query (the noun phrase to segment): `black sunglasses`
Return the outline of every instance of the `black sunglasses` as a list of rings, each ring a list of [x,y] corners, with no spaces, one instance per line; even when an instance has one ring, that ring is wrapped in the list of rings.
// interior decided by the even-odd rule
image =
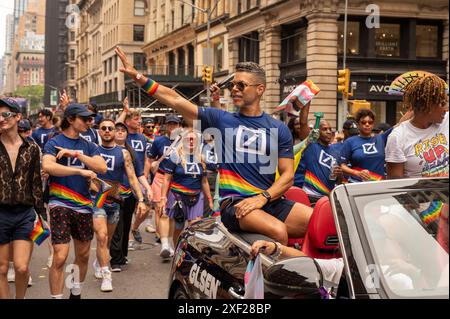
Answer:
[[[231,91],[233,90],[235,86],[240,91],[244,91],[246,87],[251,86],[258,86],[262,84],[248,84],[242,81],[237,81],[239,82],[229,82],[227,85],[227,89]]]
[[[102,126],[100,129],[103,131],[110,131],[110,132],[116,129],[113,127],[106,126]]]
[[[152,129],[150,128],[154,128],[154,126],[145,126],[145,128]]]

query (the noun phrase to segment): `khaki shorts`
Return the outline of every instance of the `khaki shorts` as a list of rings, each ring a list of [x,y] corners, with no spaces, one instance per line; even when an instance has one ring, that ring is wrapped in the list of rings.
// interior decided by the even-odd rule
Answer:
[[[161,198],[161,190],[164,179],[164,174],[157,172],[153,180],[153,182],[151,186],[153,195],[153,202],[155,203],[159,203]]]

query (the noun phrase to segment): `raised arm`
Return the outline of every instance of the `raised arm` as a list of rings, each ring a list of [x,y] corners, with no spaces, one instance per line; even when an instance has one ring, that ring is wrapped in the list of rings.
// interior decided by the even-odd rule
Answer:
[[[310,132],[310,129],[308,123],[308,116],[310,107],[310,103],[309,103],[303,107],[303,106],[297,98],[294,103],[301,109],[299,116],[300,128],[300,140],[305,140],[308,136]]]
[[[122,63],[123,67],[120,68],[120,71],[132,78],[136,83],[145,89],[147,89],[147,92],[164,105],[171,107],[182,115],[185,120],[188,124],[192,125],[193,121],[197,119],[198,111],[197,106],[181,96],[175,91],[169,88],[159,84],[141,74],[137,79],[138,74],[137,70],[128,62],[125,53],[118,47],[116,47],[115,51]]]
[[[117,117],[116,123],[125,123],[127,113],[129,112],[129,108],[128,97],[125,97],[124,101],[123,99],[123,109],[121,113],[118,118]]]

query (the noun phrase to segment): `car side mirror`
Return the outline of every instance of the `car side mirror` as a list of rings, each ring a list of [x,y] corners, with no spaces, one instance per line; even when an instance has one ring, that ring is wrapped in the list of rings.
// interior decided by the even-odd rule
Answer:
[[[320,287],[323,285],[323,280],[320,267],[313,258],[307,257],[298,257],[284,260],[276,263],[267,269],[264,275],[265,291],[280,297],[296,298],[301,299],[321,299]]]

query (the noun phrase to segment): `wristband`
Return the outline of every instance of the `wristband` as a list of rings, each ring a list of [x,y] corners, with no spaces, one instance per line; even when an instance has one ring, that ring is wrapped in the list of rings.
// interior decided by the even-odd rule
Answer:
[[[153,96],[156,92],[159,86],[160,85],[156,82],[149,78],[142,88],[151,96]]]
[[[167,199],[167,197],[160,197],[160,199]]]

